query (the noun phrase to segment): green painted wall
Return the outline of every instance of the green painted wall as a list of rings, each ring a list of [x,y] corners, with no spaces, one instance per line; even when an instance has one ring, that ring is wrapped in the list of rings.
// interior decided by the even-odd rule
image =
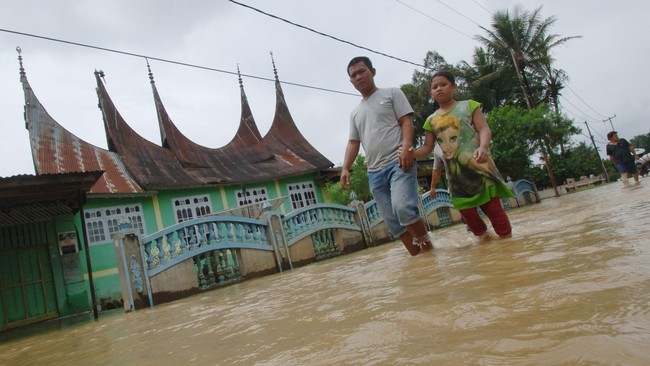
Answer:
[[[265,188],[269,199],[273,199],[282,196],[289,197],[287,185],[300,182],[313,182],[318,202],[324,202],[322,189],[315,182],[318,177],[318,173],[313,173],[270,182],[264,182],[241,185],[227,186],[223,188],[226,198],[226,204],[222,201],[221,187],[158,191],[155,197],[148,196],[121,198],[107,197],[97,198],[89,197],[83,210],[92,210],[100,208],[127,205],[138,203],[142,206],[147,235],[169,226],[176,224],[175,209],[173,202],[175,198],[202,195],[208,195],[212,206],[212,212],[217,212],[238,207],[236,192],[242,189]],[[121,293],[119,275],[117,268],[116,257],[112,239],[101,243],[94,243],[90,245],[90,254],[92,266],[95,291],[98,302],[108,299],[115,301],[121,300]],[[279,209],[286,213],[292,211],[291,200],[287,199]],[[155,200],[160,210],[160,219],[163,227],[158,227],[157,218],[155,210]],[[74,224],[81,228],[80,215],[75,215]],[[87,280],[87,270],[85,260],[82,267]],[[86,293],[86,299],[90,304],[90,294]],[[74,306],[79,302],[75,299]],[[81,246],[83,250],[83,237]],[[82,251],[81,255],[86,255]]]

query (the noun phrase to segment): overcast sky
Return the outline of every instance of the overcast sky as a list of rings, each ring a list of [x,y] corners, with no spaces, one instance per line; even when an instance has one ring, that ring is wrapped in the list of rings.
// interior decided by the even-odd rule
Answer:
[[[3,0],[0,15],[0,177],[35,173],[23,116],[24,99],[20,82],[16,47],[20,45],[29,83],[51,116],[79,138],[106,149],[106,139],[95,91],[94,70],[104,70],[107,89],[124,119],[143,137],[160,145],[160,137],[145,59],[16,34],[9,30],[224,71],[211,71],[150,59],[157,87],[170,116],[185,135],[201,145],[216,148],[229,142],[238,128],[240,115],[239,83],[235,74],[238,66],[244,75],[243,84],[261,135],[267,133],[273,118],[275,102],[273,83],[262,79],[273,79],[272,52],[291,115],[304,136],[338,167],[342,162],[348,134],[349,113],[360,99],[346,75],[346,65],[353,56],[368,55],[377,69],[376,82],[380,88],[407,84],[428,51],[437,51],[450,63],[471,60],[474,48],[481,45],[473,37],[484,32],[478,25],[489,28],[493,12],[512,8],[517,3],[531,11],[542,4],[542,17],[558,17],[551,32],[564,36],[583,36],[555,49],[555,67],[564,70],[570,78],[561,100],[565,112],[585,133],[575,141],[587,141],[586,120],[602,153],[611,122],[603,122],[608,116],[621,137],[629,138],[650,132],[645,116],[650,101],[648,67],[650,56],[648,16],[650,12],[650,0],[628,0],[621,2],[598,0],[369,0],[287,1],[240,0],[244,4],[345,41],[395,57],[387,57],[305,30],[225,0],[151,1]],[[332,90],[337,92],[295,86],[290,83]]]

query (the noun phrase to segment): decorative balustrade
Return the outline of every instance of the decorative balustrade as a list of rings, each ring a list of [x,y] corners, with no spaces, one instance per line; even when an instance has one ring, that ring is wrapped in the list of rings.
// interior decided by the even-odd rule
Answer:
[[[520,197],[524,196],[523,197],[527,204],[531,203],[530,194],[534,195],[536,198],[536,202],[539,202],[540,200],[538,192],[534,183],[528,180],[524,179],[520,179],[513,183],[514,189],[514,193],[518,204],[520,204]]]
[[[273,247],[268,241],[266,233],[267,225],[264,221],[240,217],[228,216],[206,216],[171,226],[165,229],[144,237],[142,243],[147,267],[150,277],[170,267],[187,259],[212,250],[246,248],[272,251]]]
[[[516,197],[519,197],[522,193],[527,192],[533,193],[533,194],[537,195],[537,191],[535,185],[530,181],[525,179],[521,179],[514,182],[514,193]]]
[[[370,226],[374,226],[379,223],[382,219],[379,213],[378,207],[375,200],[374,199],[364,204]]]
[[[428,215],[432,212],[436,211],[439,207],[448,207],[453,208],[451,201],[451,197],[446,189],[436,189],[436,199],[432,199],[428,191],[421,195],[422,205],[425,211],[426,215]]]
[[[360,227],[355,218],[356,210],[353,208],[336,204],[316,204],[294,211],[287,215],[282,219],[285,235],[288,245],[291,245],[303,238],[324,229],[341,228],[350,229],[360,231]]]
[[[316,204],[291,212],[283,217],[277,212],[271,211],[264,220],[232,216],[206,216],[179,223],[142,238],[127,240],[129,253],[125,252],[124,239],[136,236],[127,232],[123,234],[116,249],[124,264],[120,274],[129,277],[129,301],[131,308],[135,309],[135,299],[146,290],[150,306],[153,302],[155,288],[151,284],[159,279],[156,285],[160,292],[167,294],[165,284],[170,281],[163,276],[153,277],[169,268],[188,260],[192,263],[200,291],[242,279],[243,274],[264,272],[273,269],[268,265],[270,256],[260,253],[243,252],[244,248],[271,252],[279,272],[287,263],[293,269],[290,247],[310,235],[316,261],[340,255],[341,251],[337,229],[361,231],[362,243],[371,247],[376,239],[374,235],[383,240],[384,231],[370,229],[383,222],[374,199],[366,204],[356,201],[351,207],[334,204]],[[449,193],[443,189],[436,189],[436,199],[431,199],[428,192],[421,196],[421,207],[425,218],[434,211],[438,213],[439,227],[451,225],[452,219],[449,209],[453,207]],[[537,194],[534,184],[527,180],[519,180],[512,185],[515,195],[527,194]],[[196,286],[193,281],[184,282],[186,291]],[[358,248],[359,243],[348,243],[347,248]],[[299,256],[298,262],[311,259]],[[174,283],[170,287],[177,291],[178,284]],[[295,249],[299,254],[302,249],[301,244]],[[257,272],[249,272],[251,264]]]

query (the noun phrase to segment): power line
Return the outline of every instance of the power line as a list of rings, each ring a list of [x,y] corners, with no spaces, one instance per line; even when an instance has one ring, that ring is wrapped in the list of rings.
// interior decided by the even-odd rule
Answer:
[[[581,98],[568,84],[565,84],[568,89],[573,92],[576,97],[580,100],[589,108],[598,115],[603,118],[607,118],[607,117],[598,112],[594,109]]]
[[[596,118],[592,117],[585,113],[567,99],[564,96],[560,95],[560,99],[561,97],[565,102],[569,104],[578,110],[583,116],[577,116],[580,117],[582,119],[588,119],[594,121],[600,121]]]
[[[399,0],[394,0],[397,2],[426,17],[450,29],[473,40],[475,39],[471,36],[459,30],[454,28],[447,24],[439,20],[434,18],[427,14],[403,2]]]
[[[153,60],[188,67],[238,76],[246,77],[259,80],[275,82],[275,79],[246,74],[239,74],[238,72],[230,71],[204,66],[177,61],[151,56],[97,46],[44,36],[4,29],[0,28],[0,31],[8,33],[56,42],[108,52],[134,57]],[[334,93],[354,96],[357,97],[360,95],[357,94],[319,87],[303,84],[285,81],[279,81],[283,84],[323,91]]]
[[[473,2],[488,13],[492,15],[495,15],[487,9],[476,1],[474,0],[472,0]]]
[[[472,19],[468,17],[459,11],[458,11],[455,9],[439,0],[437,0],[437,2],[451,10],[464,18],[475,24],[480,27],[481,27],[481,25]]]
[[[402,62],[410,64],[416,66],[426,68],[424,65],[406,60],[381,52],[356,44],[310,28],[293,22],[272,14],[265,12],[261,10],[245,4],[232,0],[227,0],[230,2],[237,5],[253,10],[262,14],[289,24],[309,31],[325,37],[327,37],[337,41],[383,56]]]

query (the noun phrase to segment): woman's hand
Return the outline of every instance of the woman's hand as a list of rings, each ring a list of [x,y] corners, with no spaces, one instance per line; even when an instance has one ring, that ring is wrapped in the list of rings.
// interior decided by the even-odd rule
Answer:
[[[489,153],[488,149],[487,147],[479,146],[480,147],[475,150],[473,157],[476,163],[480,164],[488,161]]]

